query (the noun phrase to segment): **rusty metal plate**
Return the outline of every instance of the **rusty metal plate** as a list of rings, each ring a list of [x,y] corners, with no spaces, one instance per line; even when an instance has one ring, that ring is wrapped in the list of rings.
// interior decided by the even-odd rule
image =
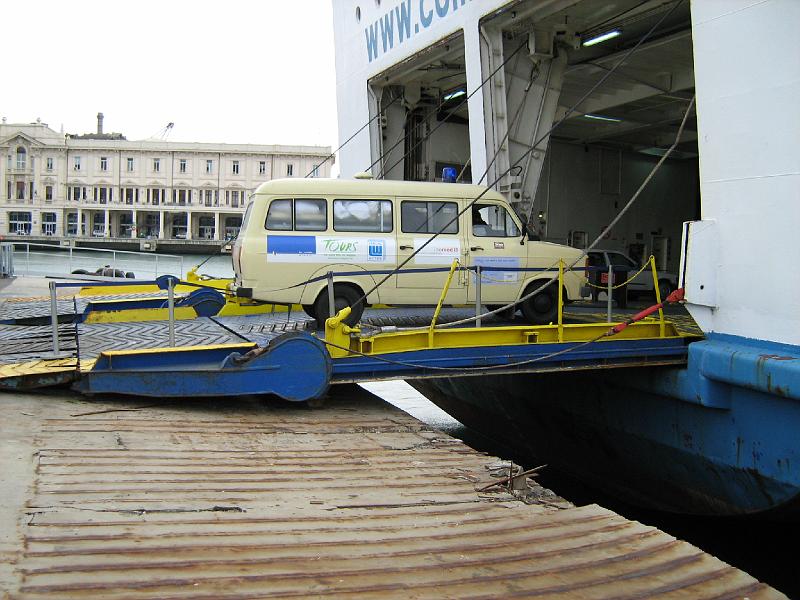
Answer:
[[[0,539],[17,539],[5,555],[7,572],[0,569],[0,582],[18,599],[81,599],[418,598],[639,598],[661,595],[678,598],[776,598],[782,595],[692,546],[598,506],[575,507],[532,483],[528,487],[528,505],[504,491],[492,493],[477,491],[495,478],[498,459],[480,453],[391,407],[356,387],[342,387],[319,409],[254,398],[215,402],[86,401],[72,395],[37,397],[18,394],[3,396],[9,425],[0,432],[0,479],[13,476],[15,485],[0,514]]]

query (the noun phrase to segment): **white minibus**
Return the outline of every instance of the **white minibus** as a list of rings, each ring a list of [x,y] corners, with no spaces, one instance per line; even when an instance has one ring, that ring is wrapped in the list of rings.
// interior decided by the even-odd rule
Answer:
[[[233,251],[236,295],[279,304],[301,304],[306,312],[321,322],[329,316],[327,273],[334,272],[334,295],[336,310],[351,305],[350,325],[358,321],[365,306],[358,300],[369,291],[366,304],[415,305],[436,305],[454,258],[464,267],[481,267],[481,303],[497,307],[515,301],[552,277],[560,259],[571,265],[582,253],[574,248],[535,240],[525,232],[519,219],[501,194],[477,185],[369,180],[309,179],[278,179],[259,185],[248,206]],[[527,321],[539,324],[551,322],[557,317],[558,287],[554,283],[519,306]],[[447,305],[462,305],[476,302],[476,271],[460,270],[454,276],[445,299]],[[564,300],[580,300],[585,277],[582,270],[564,273]],[[421,250],[401,269],[376,290],[369,290],[416,251]],[[480,199],[468,210],[463,210],[482,193]]]

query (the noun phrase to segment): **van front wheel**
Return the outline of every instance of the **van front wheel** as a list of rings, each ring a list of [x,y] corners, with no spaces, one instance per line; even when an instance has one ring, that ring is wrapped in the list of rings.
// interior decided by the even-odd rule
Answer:
[[[522,303],[522,312],[527,321],[533,324],[546,324],[556,321],[558,314],[558,293],[556,284],[552,283],[545,288],[540,290],[533,296]],[[542,283],[534,283],[525,290],[525,295],[529,294],[535,290],[542,287]]]
[[[334,285],[334,295],[335,309],[337,312],[348,306],[351,308],[351,313],[344,322],[350,326],[356,325],[360,319],[363,313],[364,307],[363,301],[359,301],[361,294],[352,287],[345,285]],[[319,326],[322,326],[329,315],[328,291],[325,288],[320,294],[314,304],[314,312]]]

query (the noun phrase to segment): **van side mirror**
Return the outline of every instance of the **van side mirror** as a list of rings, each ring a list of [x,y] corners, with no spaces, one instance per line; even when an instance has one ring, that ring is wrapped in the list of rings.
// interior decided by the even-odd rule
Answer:
[[[541,239],[539,235],[535,232],[529,229],[528,228],[527,235],[528,241],[541,241]]]

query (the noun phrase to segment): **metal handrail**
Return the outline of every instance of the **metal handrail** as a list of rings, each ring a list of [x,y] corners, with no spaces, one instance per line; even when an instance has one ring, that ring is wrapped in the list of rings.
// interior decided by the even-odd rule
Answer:
[[[29,276],[30,270],[30,261],[31,247],[39,248],[54,252],[63,252],[68,253],[69,260],[68,269],[71,273],[73,269],[73,260],[74,252],[83,253],[81,252],[111,253],[111,268],[116,269],[117,255],[130,255],[142,258],[155,258],[154,272],[155,276],[159,277],[159,259],[178,260],[180,269],[180,277],[184,277],[184,257],[179,255],[149,252],[142,252],[127,250],[122,250],[84,247],[76,248],[71,245],[69,247],[40,243],[10,240],[7,242],[13,246],[23,246],[25,249],[25,274]]]

